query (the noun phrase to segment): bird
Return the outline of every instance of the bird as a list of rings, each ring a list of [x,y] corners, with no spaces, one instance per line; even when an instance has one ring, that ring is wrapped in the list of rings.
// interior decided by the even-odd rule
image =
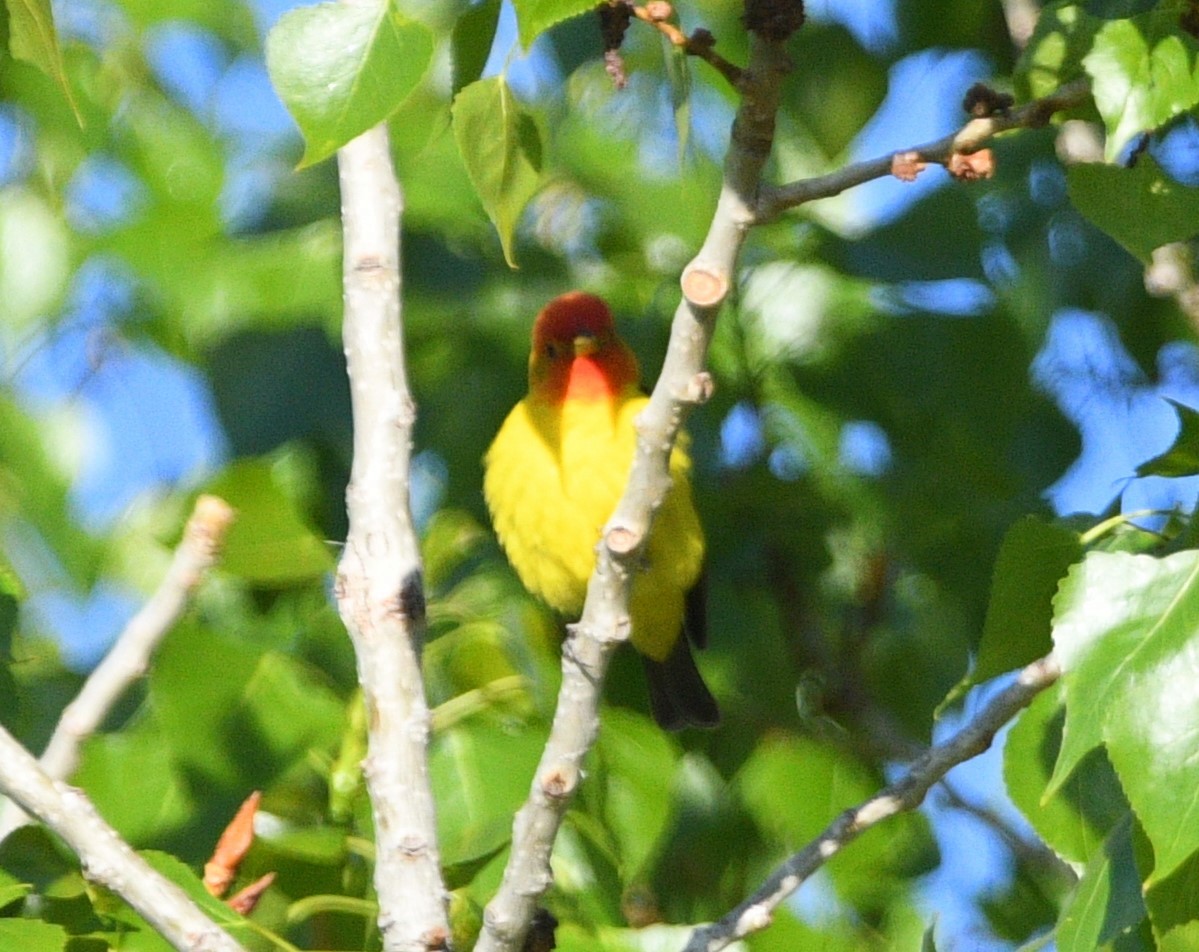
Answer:
[[[507,415],[484,458],[483,493],[498,540],[524,586],[562,616],[577,618],[582,610],[588,582],[595,565],[597,543],[624,490],[637,443],[635,420],[647,403],[635,354],[616,332],[610,307],[596,294],[573,291],[552,299],[535,318],[528,368],[528,393]],[[647,679],[651,712],[659,725],[674,732],[685,727],[715,728],[720,718],[719,708],[697,668],[690,648],[706,646],[704,535],[693,501],[689,477],[691,464],[685,444],[673,447],[670,463],[671,484],[656,514],[640,563],[632,574],[629,600],[630,640],[640,655]]]

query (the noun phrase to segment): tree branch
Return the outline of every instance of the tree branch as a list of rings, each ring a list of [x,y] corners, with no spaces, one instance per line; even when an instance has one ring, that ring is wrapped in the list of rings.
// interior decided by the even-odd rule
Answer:
[[[1065,85],[1052,94],[1005,113],[970,120],[957,132],[927,144],[847,166],[832,173],[775,187],[764,187],[756,208],[755,224],[768,221],[789,209],[808,202],[836,195],[852,187],[892,174],[895,157],[901,156],[913,163],[931,163],[947,165],[953,156],[973,153],[998,134],[1012,129],[1041,127],[1054,113],[1081,105],[1090,95],[1089,80],[1081,79]]]
[[[128,623],[98,666],[89,675],[79,693],[64,710],[39,762],[47,776],[56,780],[67,780],[77,767],[81,743],[99,728],[115,704],[132,683],[144,675],[152,655],[163,638],[181,616],[204,573],[216,562],[225,535],[234,518],[234,512],[226,502],[214,496],[203,495],[198,498],[167,572],[151,597]],[[0,816],[0,839],[29,819],[9,800]]]
[[[368,750],[363,767],[374,813],[376,836],[375,884],[379,900],[379,924],[386,952],[440,949],[447,945],[449,933],[426,756],[430,720],[418,661],[425,628],[425,609],[420,552],[409,509],[408,488],[412,425],[416,416],[403,358],[400,295],[399,240],[403,198],[391,161],[386,125],[378,125],[338,150],[344,242],[344,344],[351,389],[354,431],[352,472],[346,494],[350,529],[337,573],[336,592],[340,613],[353,642],[368,723]]]
[[[715,50],[715,39],[709,31],[702,29],[696,30],[689,36],[668,20],[673,14],[673,6],[665,0],[650,0],[643,6],[630,3],[632,15],[655,28],[673,45],[687,55],[703,59],[725,78],[734,89],[738,88],[743,74],[740,68],[723,57]]]
[[[477,952],[520,949],[539,899],[552,882],[549,859],[559,825],[580,780],[582,761],[597,735],[599,699],[611,652],[629,635],[628,600],[629,576],[647,537],[654,512],[670,485],[669,460],[671,448],[689,410],[709,396],[712,382],[702,367],[716,315],[731,286],[736,258],[750,224],[760,176],[771,146],[782,81],[788,66],[782,38],[767,39],[753,32],[748,66],[740,79],[743,99],[734,124],[721,193],[710,231],[701,250],[682,275],[683,298],[675,315],[665,364],[647,406],[639,418],[637,450],[626,491],[604,531],[581,619],[571,630],[562,655],[563,678],[553,725],[527,800],[515,818],[511,853],[500,890],[487,908]]]
[[[1015,682],[995,696],[973,720],[948,741],[931,749],[912,763],[907,775],[864,803],[839,815],[820,835],[778,867],[756,893],[717,922],[695,929],[683,952],[714,952],[770,924],[776,907],[846,845],[870,827],[894,815],[917,809],[931,787],[956,765],[988,749],[998,731],[1040,693],[1058,680],[1062,670],[1052,653],[1023,668]]]
[[[85,877],[110,889],[127,901],[146,921],[180,952],[244,952],[243,948],[196,906],[183,890],[153,869],[102,819],[84,793],[49,777],[33,757],[6,731],[0,727],[0,791],[61,838],[78,855]]]

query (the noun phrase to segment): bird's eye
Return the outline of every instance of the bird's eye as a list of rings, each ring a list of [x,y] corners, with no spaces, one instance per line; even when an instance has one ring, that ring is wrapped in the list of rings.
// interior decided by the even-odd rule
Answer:
[[[558,346],[555,343],[551,342],[545,345],[544,352],[549,359],[554,359],[558,356],[559,350]]]

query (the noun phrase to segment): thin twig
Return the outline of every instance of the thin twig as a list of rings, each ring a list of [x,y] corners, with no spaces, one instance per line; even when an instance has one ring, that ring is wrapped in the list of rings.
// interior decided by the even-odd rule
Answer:
[[[42,769],[51,779],[64,780],[71,776],[77,766],[81,744],[96,731],[131,684],[144,675],[154,651],[182,614],[205,572],[216,562],[225,535],[234,518],[234,511],[226,502],[214,496],[203,495],[198,498],[167,571],[155,592],[130,620],[100,663],[89,675],[78,694],[64,710],[39,762]],[[28,820],[10,800],[0,815],[0,839]]]
[[[528,799],[515,818],[511,853],[500,890],[488,906],[477,952],[520,949],[539,899],[551,883],[549,856],[562,818],[581,778],[581,762],[596,738],[601,688],[611,653],[628,635],[628,578],[647,537],[654,510],[671,484],[668,466],[671,446],[690,409],[707,398],[712,384],[702,365],[719,308],[731,286],[736,259],[752,217],[752,204],[772,139],[782,83],[788,64],[781,39],[771,41],[751,33],[749,66],[742,80],[743,99],[734,124],[721,193],[707,240],[682,277],[683,298],[676,313],[664,366],[648,404],[638,420],[638,444],[628,486],[605,530],[580,621],[572,629],[562,654],[563,679],[553,725]]]
[[[180,952],[245,952],[240,945],[198,908],[181,888],[154,870],[102,819],[84,793],[49,777],[33,757],[8,733],[0,727],[0,790],[62,839],[78,855],[85,877],[114,891],[132,906],[146,921]]]
[[[895,156],[909,157],[912,162],[948,165],[953,156],[971,154],[1000,133],[1017,128],[1034,128],[1044,125],[1053,114],[1082,104],[1090,95],[1090,81],[1081,79],[1065,85],[1052,94],[1005,113],[970,120],[958,131],[933,142],[850,165],[829,174],[802,180],[775,187],[764,187],[756,209],[756,222],[769,221],[786,210],[808,202],[836,195],[852,187],[892,174]]]
[[[422,566],[408,498],[412,426],[416,417],[403,358],[400,289],[399,244],[403,196],[392,165],[386,125],[378,125],[338,150],[344,241],[344,301],[343,338],[351,386],[353,421],[353,464],[346,496],[350,530],[337,574],[336,591],[340,613],[353,642],[368,723],[368,751],[363,766],[374,813],[376,838],[375,883],[379,901],[379,924],[386,952],[445,948],[449,933],[426,752],[430,719],[418,661],[425,628]]]
[[[1016,830],[993,808],[968,801],[949,781],[943,781],[941,789],[949,806],[972,817],[992,830],[1003,842],[1018,861],[1035,870],[1041,871],[1058,878],[1064,883],[1072,885],[1078,881],[1078,875],[1070,865],[1063,860],[1050,848],[1038,840],[1027,838]]]
[[[715,39],[709,31],[697,28],[689,37],[667,19],[674,13],[671,4],[660,0],[651,0],[645,6],[631,5],[632,14],[638,19],[654,27],[665,36],[668,41],[688,55],[704,60],[721,74],[735,90],[739,87],[743,74],[743,70],[720,55],[715,48]]]
[[[1012,684],[995,696],[974,719],[949,740],[932,748],[910,765],[907,775],[869,800],[840,814],[822,833],[778,867],[756,893],[717,922],[695,929],[683,952],[714,952],[770,924],[775,909],[842,848],[869,828],[898,813],[913,811],[920,805],[930,788],[954,766],[988,749],[998,731],[1041,692],[1056,682],[1062,670],[1052,653],[1025,667]]]

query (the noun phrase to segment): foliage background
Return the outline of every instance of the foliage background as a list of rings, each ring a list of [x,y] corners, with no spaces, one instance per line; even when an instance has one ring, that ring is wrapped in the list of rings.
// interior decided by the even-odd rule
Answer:
[[[744,896],[772,866],[982,701],[986,686],[934,715],[976,657],[981,681],[1049,648],[1050,597],[1084,542],[1121,550],[1072,573],[1058,609],[1085,615],[1094,593],[1118,587],[1162,537],[1123,526],[1079,540],[1096,518],[1053,522],[1051,516],[1192,505],[1194,482],[1137,473],[1137,465],[1170,445],[1176,412],[1161,397],[1195,402],[1199,370],[1187,308],[1146,290],[1145,259],[1156,244],[1193,236],[1195,42],[1179,26],[1186,4],[1050,4],[1023,57],[999,3],[838,4],[829,0],[796,37],[772,170],[783,181],[934,137],[962,123],[958,97],[976,77],[1040,95],[1065,80],[1146,48],[1126,74],[1160,94],[1144,111],[1107,105],[1078,117],[1108,124],[1109,160],[1142,149],[1128,198],[1116,167],[1063,167],[1053,126],[998,141],[996,178],[967,188],[932,169],[914,186],[878,182],[754,230],[710,357],[718,393],[690,422],[699,506],[709,535],[712,645],[701,662],[726,715],[719,732],[663,737],[648,720],[635,660],[619,658],[587,783],[559,841],[551,899],[562,949],[646,947],[655,932],[627,927],[712,919]],[[222,563],[138,690],[89,743],[76,780],[127,838],[199,868],[234,807],[252,788],[265,790],[261,832],[244,874],[280,873],[242,940],[250,947],[371,948],[369,812],[358,780],[353,658],[328,596],[351,445],[341,348],[336,170],[305,151],[268,87],[262,53],[273,4],[117,2],[66,3],[56,11],[61,50],[0,57],[0,533],[4,587],[0,721],[37,750],[89,664],[158,577],[195,493],[218,492],[241,512]],[[444,854],[462,929],[496,884],[508,831],[550,721],[557,679],[558,622],[522,591],[491,538],[479,491],[481,454],[523,389],[529,320],[547,298],[578,285],[607,296],[651,381],[662,357],[681,266],[698,245],[713,208],[735,95],[703,64],[682,62],[652,31],[634,24],[623,52],[631,83],[614,90],[590,15],[558,22],[521,55],[510,7],[399,3],[402,17],[426,24],[432,66],[391,78],[411,92],[390,116],[395,156],[405,191],[405,335],[419,411],[414,507],[423,534],[432,627],[424,662],[436,733],[431,755]],[[912,948],[928,930],[947,948],[1011,948],[1056,925],[1059,948],[1093,948],[1112,940],[1187,949],[1199,911],[1181,895],[1196,844],[1186,834],[1176,864],[1153,881],[1153,847],[1179,832],[1151,822],[1177,808],[1169,769],[1138,794],[1126,785],[1153,757],[1111,766],[1129,725],[1116,718],[1051,782],[1063,718],[1056,695],[1039,701],[1010,739],[1006,782],[993,761],[956,777],[925,811],[871,832],[833,863],[751,948]],[[0,844],[0,931],[35,949],[63,948],[71,936],[157,948],[133,914],[87,890],[73,863],[43,831],[24,829]],[[514,126],[523,194],[477,186],[488,164],[470,149],[500,96],[525,117]],[[1127,621],[1139,633],[1190,597],[1189,529],[1180,516],[1149,522],[1181,551],[1155,580],[1166,600]],[[725,57],[745,61],[745,34],[728,3],[682,5],[682,23],[712,30]],[[1170,181],[1177,221],[1162,234],[1141,200]],[[1002,797],[1004,784],[1044,838],[1083,872],[1081,888]],[[1183,62],[1174,86],[1152,73],[1154,49]],[[1190,644],[1190,627],[1173,617],[1167,658]],[[1162,127],[1147,143],[1127,130]]]

